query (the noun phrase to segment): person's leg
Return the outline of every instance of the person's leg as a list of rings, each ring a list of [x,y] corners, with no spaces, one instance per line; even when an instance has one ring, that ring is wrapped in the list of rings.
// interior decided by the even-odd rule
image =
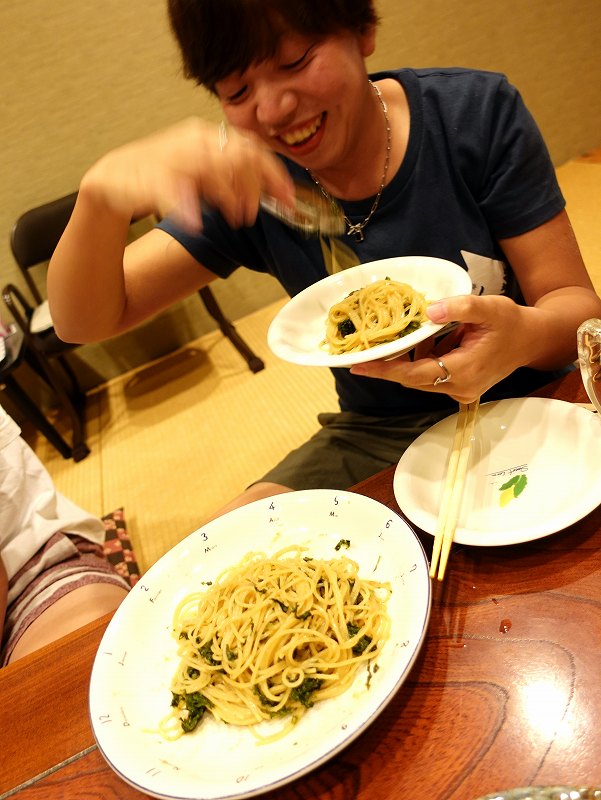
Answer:
[[[372,417],[350,412],[325,413],[317,416],[322,427],[310,439],[288,454],[274,467],[239,495],[204,520],[208,522],[250,502],[286,492],[325,488],[345,490],[385,468],[397,464],[403,452],[419,434],[453,411],[445,410],[417,416],[411,415],[396,417]]]
[[[128,581],[120,575],[105,556],[101,545],[86,540],[81,537],[57,532],[9,580],[8,599],[0,652],[0,667],[10,663],[91,621],[115,609],[125,597],[130,588]]]
[[[283,493],[293,491],[293,489],[283,485],[271,482],[259,482],[250,486],[246,490],[213,513],[205,522],[208,522],[225,514],[235,509],[257,500]]]
[[[116,609],[128,593],[127,588],[111,583],[91,583],[78,587],[61,597],[38,616],[21,635],[8,660],[11,663],[57,639]]]

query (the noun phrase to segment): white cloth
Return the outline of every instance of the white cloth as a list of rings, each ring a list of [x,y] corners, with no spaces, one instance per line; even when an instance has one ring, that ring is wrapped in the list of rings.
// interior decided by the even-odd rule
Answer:
[[[0,554],[10,580],[19,569],[58,531],[77,534],[93,542],[101,543],[104,539],[104,527],[100,519],[94,517],[57,491],[49,474],[41,462],[20,435],[20,428],[0,405]]]

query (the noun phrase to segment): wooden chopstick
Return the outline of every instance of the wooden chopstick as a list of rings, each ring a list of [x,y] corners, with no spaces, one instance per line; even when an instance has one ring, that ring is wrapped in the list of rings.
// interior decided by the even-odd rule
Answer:
[[[443,580],[450,551],[454,536],[465,484],[465,480],[471,448],[471,444],[479,403],[479,399],[469,404],[461,403],[451,450],[440,509],[436,527],[430,571],[430,577],[435,577],[438,569],[438,581]]]
[[[434,578],[437,572],[444,534],[446,521],[453,492],[453,487],[456,479],[458,463],[467,419],[467,404],[460,404],[453,441],[451,448],[445,481],[435,534],[429,577]]]

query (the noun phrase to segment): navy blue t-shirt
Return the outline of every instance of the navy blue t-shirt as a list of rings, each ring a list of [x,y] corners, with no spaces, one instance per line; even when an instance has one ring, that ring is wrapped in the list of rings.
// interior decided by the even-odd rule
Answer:
[[[356,252],[359,263],[396,256],[419,255],[438,257],[460,264],[471,274],[474,294],[504,294],[523,304],[523,299],[511,268],[497,240],[522,234],[546,222],[562,210],[565,205],[546,146],[518,91],[501,74],[457,68],[439,69],[405,69],[375,73],[371,79],[397,78],[407,94],[410,112],[410,131],[406,155],[399,169],[383,193],[377,210],[365,229],[362,243],[349,236],[343,241]],[[204,215],[204,232],[196,237],[182,232],[168,219],[159,225],[176,238],[200,263],[224,279],[240,265],[275,276],[291,297],[327,275],[319,240],[308,239],[262,211],[252,227],[230,230],[220,213],[212,210]],[[334,373],[341,409],[378,416],[420,413],[443,408],[456,409],[456,403],[445,395],[408,389],[395,383],[352,375],[347,368],[334,368]],[[482,400],[524,395],[552,379],[554,374],[522,368],[486,393]],[[351,222],[360,222],[369,214],[374,197],[341,204]],[[287,159],[283,159],[294,179],[308,181],[306,171]]]

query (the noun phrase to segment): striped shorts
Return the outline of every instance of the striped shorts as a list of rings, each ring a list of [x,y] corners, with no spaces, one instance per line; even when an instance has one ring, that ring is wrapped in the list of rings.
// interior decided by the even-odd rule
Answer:
[[[14,648],[28,626],[56,601],[71,591],[87,584],[108,583],[129,589],[129,583],[119,575],[106,558],[101,545],[89,541],[79,536],[58,532],[17,572],[9,582],[7,607],[0,651],[0,666],[5,666]]]

